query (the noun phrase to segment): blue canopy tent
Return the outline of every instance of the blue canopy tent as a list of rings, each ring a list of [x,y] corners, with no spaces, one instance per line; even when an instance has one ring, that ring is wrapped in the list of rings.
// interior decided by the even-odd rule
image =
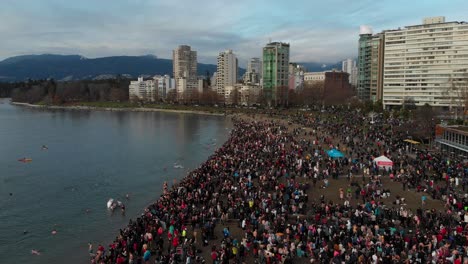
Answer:
[[[345,157],[344,154],[336,149],[332,149],[328,151],[327,152],[328,156],[332,158],[343,158]]]

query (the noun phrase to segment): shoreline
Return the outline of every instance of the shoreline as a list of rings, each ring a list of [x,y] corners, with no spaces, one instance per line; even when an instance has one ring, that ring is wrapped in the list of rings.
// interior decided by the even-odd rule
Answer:
[[[226,116],[225,114],[219,113],[212,113],[203,111],[191,110],[164,109],[158,108],[147,108],[143,107],[139,108],[130,108],[126,107],[120,108],[105,107],[85,106],[67,106],[45,105],[38,105],[26,103],[14,102],[11,101],[10,104],[27,107],[34,108],[44,109],[59,110],[67,110],[90,111],[107,111],[130,112],[165,112],[172,113],[195,114],[203,115],[220,116]]]

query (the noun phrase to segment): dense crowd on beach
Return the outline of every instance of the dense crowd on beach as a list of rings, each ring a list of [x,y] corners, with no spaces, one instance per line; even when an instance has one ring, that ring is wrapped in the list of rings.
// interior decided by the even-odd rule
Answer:
[[[143,214],[123,229],[111,244],[106,247],[99,245],[96,251],[90,246],[91,263],[295,263],[468,263],[468,198],[464,192],[468,175],[467,166],[458,160],[425,150],[414,151],[407,147],[405,132],[395,132],[393,128],[401,126],[403,121],[394,118],[385,121],[392,129],[382,126],[383,121],[370,125],[367,117],[361,113],[345,109],[330,109],[325,113],[308,114],[303,112],[291,115],[262,118],[233,118],[234,126],[228,141],[205,162],[179,182],[169,186],[165,184],[160,198],[145,210]],[[404,199],[393,196],[383,182],[382,176],[401,183],[401,188],[421,194],[421,203],[418,210],[407,209]],[[336,201],[326,200],[323,196],[309,197],[311,188],[329,188],[339,177],[349,181],[347,189],[339,188]],[[381,170],[372,159],[383,154],[395,162],[391,169]],[[426,199],[442,200],[445,205],[437,209],[425,208]],[[327,156],[326,150],[334,148],[341,151],[347,157],[336,159]],[[232,222],[239,231],[233,231]]]

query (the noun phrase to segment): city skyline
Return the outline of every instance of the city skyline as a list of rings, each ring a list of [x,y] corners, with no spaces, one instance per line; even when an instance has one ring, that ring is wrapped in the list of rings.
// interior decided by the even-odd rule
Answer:
[[[344,59],[357,57],[360,25],[368,25],[376,32],[420,23],[425,16],[445,16],[448,21],[467,21],[464,11],[468,7],[468,3],[460,0],[444,1],[413,1],[409,3],[402,1],[359,1],[351,2],[339,0],[325,2],[315,1],[296,1],[293,6],[287,2],[273,3],[263,0],[252,3],[245,1],[217,1],[213,3],[206,1],[111,1],[88,1],[68,2],[56,0],[32,1],[22,1],[4,0],[0,12],[3,22],[0,26],[0,33],[4,40],[0,44],[0,60],[16,55],[49,53],[60,54],[78,54],[90,58],[121,55],[136,55],[153,54],[161,58],[171,58],[172,50],[179,45],[186,44],[197,50],[200,63],[215,64],[217,56],[221,50],[232,49],[238,57],[240,65],[245,65],[250,57],[261,57],[262,47],[271,40],[290,43],[291,47],[291,61],[304,62],[336,62]]]

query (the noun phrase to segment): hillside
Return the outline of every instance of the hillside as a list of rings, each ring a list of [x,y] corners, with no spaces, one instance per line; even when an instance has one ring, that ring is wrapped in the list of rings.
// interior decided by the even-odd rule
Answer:
[[[0,82],[8,82],[23,81],[29,79],[35,80],[52,78],[59,81],[84,80],[94,80],[114,78],[119,74],[128,78],[135,78],[140,75],[148,76],[166,74],[172,74],[172,60],[168,59],[162,59],[152,55],[140,56],[115,56],[90,59],[77,55],[66,55],[44,54],[42,55],[27,55],[11,57],[0,62]],[[327,64],[312,62],[298,63],[304,65],[308,71],[314,72],[334,69],[341,70],[341,62],[337,63]],[[216,71],[216,65],[198,63],[198,75],[206,75],[207,70],[211,74]],[[239,67],[239,79],[245,73],[245,69]]]
[[[120,74],[129,77],[135,78],[140,75],[172,74],[172,60],[158,58],[152,55],[140,56],[118,56],[90,59],[77,55],[62,55],[44,54],[42,55],[27,55],[8,58],[0,62],[0,81],[20,81],[28,79],[43,79],[52,78],[56,80],[67,80],[100,79],[108,77],[114,77]],[[206,75],[206,71],[209,71],[211,75],[216,69],[216,65],[198,63],[198,75]],[[242,75],[246,70],[240,69]]]

